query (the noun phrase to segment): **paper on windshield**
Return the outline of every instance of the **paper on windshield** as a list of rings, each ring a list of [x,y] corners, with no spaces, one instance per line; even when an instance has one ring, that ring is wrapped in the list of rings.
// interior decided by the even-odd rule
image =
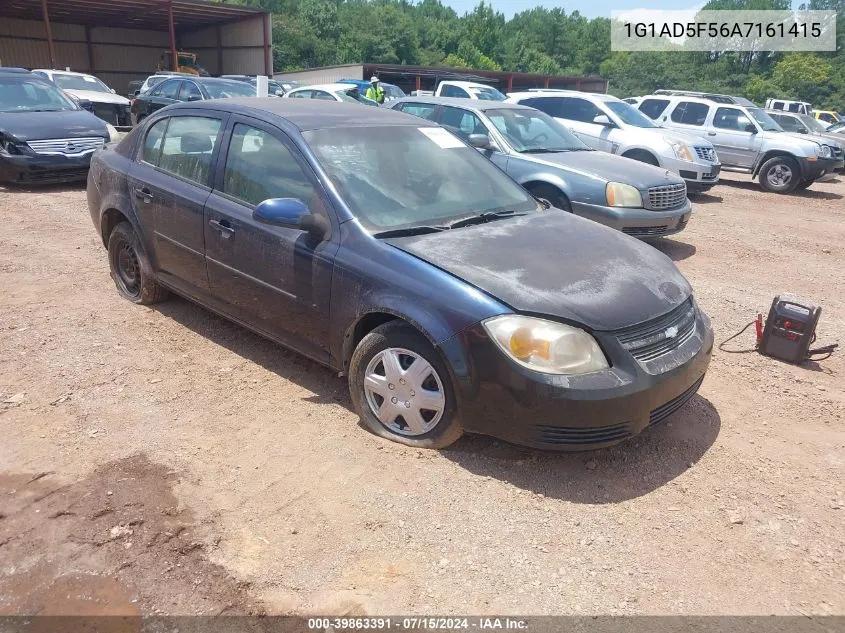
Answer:
[[[92,77],[85,76],[83,77],[84,81],[91,83],[96,83],[97,81],[96,79]]]
[[[421,132],[440,147],[446,149],[464,147],[464,144],[456,137],[448,131],[442,128],[430,127],[418,128],[420,132]]]

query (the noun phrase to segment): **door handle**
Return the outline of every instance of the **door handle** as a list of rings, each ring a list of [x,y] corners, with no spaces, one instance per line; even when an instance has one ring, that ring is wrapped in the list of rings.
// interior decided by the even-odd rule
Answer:
[[[134,191],[136,197],[143,200],[146,203],[150,203],[153,198],[153,194],[148,188],[144,187],[142,188],[135,188]]]
[[[209,221],[209,225],[220,232],[222,237],[225,239],[229,238],[234,234],[235,230],[227,220],[223,219],[219,220],[213,219]]]
[[[708,132],[707,134],[710,136],[716,136],[717,133],[712,131]]]

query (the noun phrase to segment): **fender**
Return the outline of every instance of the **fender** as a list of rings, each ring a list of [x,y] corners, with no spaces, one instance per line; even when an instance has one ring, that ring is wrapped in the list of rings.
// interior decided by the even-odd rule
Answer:
[[[624,158],[623,154],[634,151],[641,151],[647,153],[655,158],[658,162],[658,166],[662,166],[661,160],[661,156],[652,149],[648,147],[644,146],[634,145],[628,146],[620,146],[615,153]]]

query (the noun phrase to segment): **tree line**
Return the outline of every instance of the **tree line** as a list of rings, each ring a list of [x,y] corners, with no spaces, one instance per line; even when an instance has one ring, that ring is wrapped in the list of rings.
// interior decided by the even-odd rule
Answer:
[[[508,19],[483,0],[471,11],[461,16],[438,0],[220,0],[228,3],[261,7],[273,13],[274,68],[278,72],[332,65],[362,63],[402,64],[530,72],[554,75],[598,75],[610,81],[610,93],[623,97],[646,94],[662,87],[743,95],[757,103],[774,96],[809,101],[817,107],[845,110],[845,0],[813,0],[800,8],[837,10],[837,52],[807,53],[610,52],[610,18],[587,19],[577,11],[540,7],[524,11]],[[712,0],[703,9],[790,9],[790,0]]]

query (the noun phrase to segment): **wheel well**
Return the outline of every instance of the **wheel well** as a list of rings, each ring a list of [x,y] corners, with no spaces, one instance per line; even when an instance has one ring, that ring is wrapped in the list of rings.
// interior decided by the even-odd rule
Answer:
[[[345,372],[354,351],[362,339],[373,330],[383,324],[395,320],[403,320],[395,315],[389,313],[377,312],[364,315],[346,335],[343,346],[343,370]]]
[[[621,155],[624,157],[659,166],[659,160],[651,152],[640,149],[632,149],[634,150],[629,150]]]
[[[531,181],[523,184],[522,186],[527,190],[532,193],[538,188],[547,187],[545,188],[550,188],[557,192],[558,195],[568,201],[569,199],[565,192],[562,191],[561,188],[554,184],[548,182],[542,181]]]
[[[103,214],[101,221],[101,235],[104,246],[107,246],[109,237],[116,225],[123,221],[128,221],[127,217],[119,211],[115,209],[108,209]]]
[[[758,162],[752,173],[752,177],[757,176],[763,164],[769,160],[778,156],[782,156],[796,160],[795,156],[788,152],[783,150],[771,150],[766,152],[763,156]]]

